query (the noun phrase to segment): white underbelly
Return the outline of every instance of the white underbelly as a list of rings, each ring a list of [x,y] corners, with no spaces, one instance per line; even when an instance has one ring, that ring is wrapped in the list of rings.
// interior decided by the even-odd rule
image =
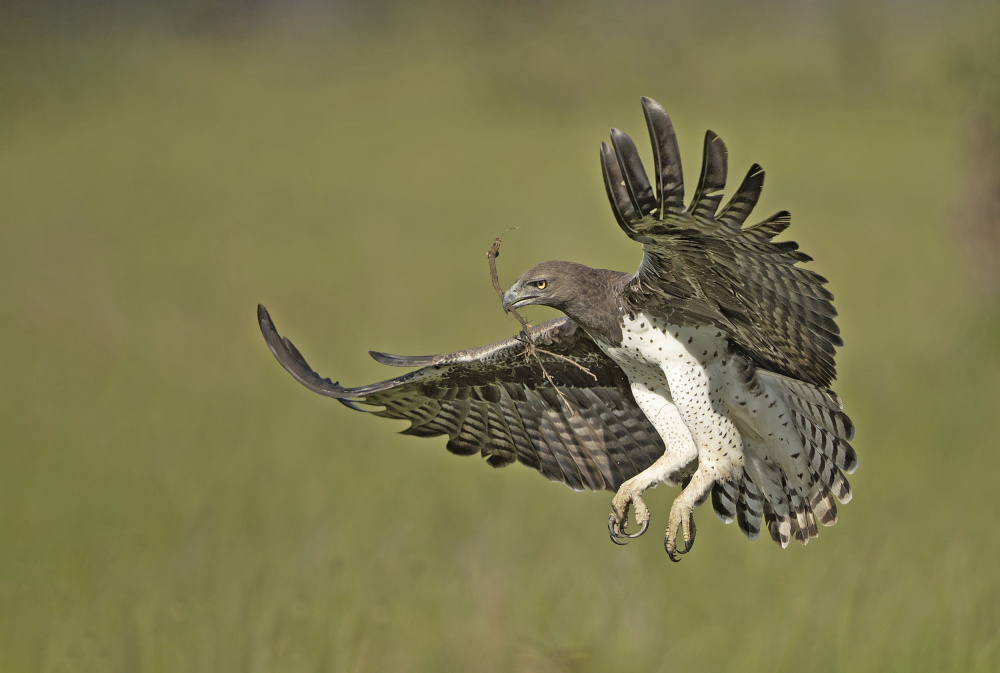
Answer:
[[[699,461],[708,465],[722,478],[742,464],[742,444],[739,433],[729,416],[729,402],[734,390],[744,386],[729,359],[724,335],[714,327],[680,327],[639,313],[634,319],[624,318],[621,346],[602,345],[602,349],[621,367],[629,379],[635,400],[668,446],[678,442],[692,442],[697,449]]]
[[[691,372],[684,378],[714,380],[730,375],[732,368],[727,365],[726,341],[721,332],[715,328],[696,328],[676,326],[659,319],[651,319],[640,313],[633,319],[623,318],[622,343],[621,347],[602,344],[601,348],[623,369],[633,386],[639,385],[650,390],[665,389],[669,397],[676,397],[676,391],[671,391],[667,374],[674,372]]]

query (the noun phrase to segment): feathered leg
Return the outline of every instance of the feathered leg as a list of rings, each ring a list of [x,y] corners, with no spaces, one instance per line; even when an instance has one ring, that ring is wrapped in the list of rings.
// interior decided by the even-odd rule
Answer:
[[[730,480],[743,473],[742,444],[741,436],[732,420],[716,411],[721,405],[716,398],[717,389],[711,387],[709,377],[701,366],[685,365],[664,369],[670,388],[678,405],[678,410],[690,432],[698,453],[698,466],[691,479],[672,505],[665,538],[665,548],[672,561],[679,560],[676,555],[690,551],[696,532],[692,511],[707,498],[716,482]],[[678,534],[684,542],[683,550],[677,547]]]
[[[644,491],[661,483],[673,485],[685,474],[685,469],[699,457],[690,433],[673,403],[664,401],[664,390],[658,396],[640,384],[633,384],[633,394],[637,402],[662,437],[667,448],[663,455],[650,466],[621,485],[613,499],[608,525],[611,540],[617,544],[626,544],[625,538],[637,538],[647,530],[649,521],[649,511],[641,497]],[[630,507],[634,508],[638,532],[631,534],[625,532],[628,522],[628,512]]]

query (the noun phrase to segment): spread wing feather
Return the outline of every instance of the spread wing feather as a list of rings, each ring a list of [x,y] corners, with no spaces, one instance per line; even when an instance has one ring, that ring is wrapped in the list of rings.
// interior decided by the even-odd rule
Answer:
[[[642,103],[653,147],[655,194],[632,142],[623,132],[612,130],[611,145],[602,144],[601,159],[606,189],[618,224],[632,239],[642,243],[645,254],[635,278],[626,288],[624,298],[629,307],[660,315],[679,325],[717,325],[762,368],[826,387],[835,379],[834,350],[842,344],[825,278],[795,264],[809,259],[794,242],[773,242],[789,223],[788,212],[781,212],[753,226],[743,226],[761,193],[765,172],[754,164],[730,201],[716,214],[726,180],[727,154],[723,141],[711,131],[706,134],[704,159],[699,181],[689,206],[684,207],[682,173],[676,138],[668,115],[656,102],[644,97]]]
[[[356,410],[411,422],[404,433],[423,437],[448,436],[447,449],[459,455],[480,454],[495,468],[517,461],[575,489],[612,490],[653,463],[665,451],[662,440],[635,402],[626,376],[570,318],[555,319],[532,328],[529,334],[541,350],[538,355],[563,396],[544,378],[537,362],[527,355],[525,344],[517,336],[480,348],[449,354],[411,357],[374,352],[370,354],[382,364],[421,368],[389,380],[349,389],[315,373],[289,339],[280,336],[265,308],[258,306],[259,325],[272,354],[293,377],[310,390],[335,399]]]

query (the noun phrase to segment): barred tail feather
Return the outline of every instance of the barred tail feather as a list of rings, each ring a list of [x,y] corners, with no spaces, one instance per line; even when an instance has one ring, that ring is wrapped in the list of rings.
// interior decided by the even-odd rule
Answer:
[[[749,540],[755,540],[759,535],[762,517],[764,512],[765,502],[764,495],[747,475],[744,470],[744,477],[740,484],[740,491],[737,503],[737,520],[740,529]]]
[[[851,501],[851,489],[844,473],[851,473],[857,466],[857,455],[848,441],[854,437],[854,425],[843,411],[840,399],[826,388],[757,369],[756,375],[764,391],[763,403],[753,411],[742,415],[746,480],[759,490],[763,498],[761,511],[770,536],[784,548],[792,538],[803,544],[817,536],[819,526],[830,526],[837,522],[837,504]],[[745,498],[742,491],[737,502],[738,519]]]
[[[742,533],[750,540],[755,540],[759,535],[765,497],[761,491],[754,483],[745,470],[742,474],[715,483],[712,490],[712,499],[714,512],[723,523],[729,524],[736,520]]]
[[[775,542],[783,548],[787,546],[791,538],[792,528],[790,513],[791,509],[787,491],[780,469],[772,462],[759,459],[758,456],[764,455],[762,448],[748,438],[746,442],[752,450],[745,453],[745,482],[762,496],[760,509],[756,510],[762,513],[770,535]],[[743,504],[749,513],[752,508],[749,500]],[[756,521],[758,533],[760,518],[758,514]]]
[[[793,527],[792,534],[794,538],[803,545],[806,545],[810,539],[818,535],[818,528],[816,524],[816,520],[807,500],[799,492],[793,492],[791,496],[791,500],[794,512],[794,516],[792,520]]]
[[[765,384],[782,392],[786,403],[790,408],[797,427],[801,435],[804,446],[813,448],[839,469],[849,474],[853,473],[858,464],[857,454],[849,442],[855,437],[855,428],[851,420],[843,411],[839,397],[831,391],[811,384],[768,372],[758,371]]]
[[[716,515],[723,523],[728,524],[733,522],[737,515],[737,505],[740,495],[740,485],[735,481],[726,479],[718,481],[714,484],[712,491],[712,502],[714,511]]]
[[[833,494],[841,504],[847,504],[852,498],[852,494],[851,487],[847,479],[843,474],[838,472],[835,476],[830,488]]]
[[[770,502],[765,502],[764,518],[769,534],[773,541],[783,549],[787,547],[791,538],[791,519],[787,516],[778,515],[775,511]]]
[[[822,488],[814,493],[813,499],[810,504],[817,521],[824,526],[833,526],[837,521],[837,509],[835,500],[828,488]]]

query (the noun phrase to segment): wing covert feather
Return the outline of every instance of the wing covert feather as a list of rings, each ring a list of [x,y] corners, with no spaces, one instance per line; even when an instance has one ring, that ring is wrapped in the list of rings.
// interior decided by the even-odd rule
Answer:
[[[683,195],[680,161],[672,123],[663,108],[649,98],[641,99],[653,146],[656,195],[651,199],[633,186],[649,184],[633,145],[621,131],[612,132],[612,145],[602,144],[601,161],[607,192],[619,225],[631,238],[643,244],[644,255],[635,279],[625,288],[625,305],[663,317],[676,324],[696,326],[710,324],[719,327],[762,368],[826,387],[835,379],[835,348],[842,345],[826,278],[795,264],[811,259],[793,242],[771,240],[789,225],[789,214],[783,211],[755,225],[743,227],[760,196],[765,172],[755,163],[730,201],[716,214],[727,172],[726,147],[713,132],[706,133],[703,168],[692,201],[685,209],[679,200]]]
[[[538,354],[562,395],[543,377],[537,362],[527,355],[525,345],[517,336],[484,347],[448,354],[410,357],[371,352],[376,361],[395,366],[419,366],[416,370],[388,380],[349,389],[314,372],[289,339],[280,336],[265,308],[258,307],[258,321],[268,346],[281,365],[304,386],[356,409],[384,417],[411,421],[404,433],[423,437],[446,436],[448,450],[459,455],[481,454],[491,466],[500,467],[517,461],[575,489],[616,490],[621,483],[652,464],[665,450],[661,439],[634,401],[627,377],[570,318],[559,318],[531,328],[530,335],[542,350]]]

